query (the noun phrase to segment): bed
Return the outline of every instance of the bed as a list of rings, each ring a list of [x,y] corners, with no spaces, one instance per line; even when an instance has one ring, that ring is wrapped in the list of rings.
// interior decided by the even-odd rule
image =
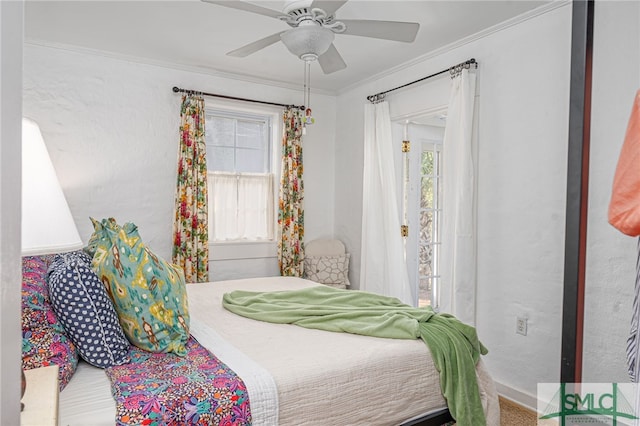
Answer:
[[[270,277],[187,285],[192,336],[242,378],[248,390],[254,425],[387,425],[442,424],[449,420],[446,403],[440,391],[439,378],[428,349],[422,341],[379,338],[307,329],[293,325],[262,322],[235,315],[222,307],[223,294],[236,290],[263,291],[289,290],[319,285],[301,278]],[[110,382],[103,369],[81,362],[60,397],[59,425],[114,425],[115,403],[110,390]],[[494,384],[481,360],[476,368],[482,402],[488,425],[499,425],[499,406]]]

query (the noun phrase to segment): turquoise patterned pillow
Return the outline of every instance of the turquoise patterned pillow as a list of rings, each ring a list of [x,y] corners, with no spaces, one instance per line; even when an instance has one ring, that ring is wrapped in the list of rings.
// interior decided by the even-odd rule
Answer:
[[[180,268],[159,258],[141,241],[136,224],[128,223],[121,227],[112,219],[104,219],[100,224],[94,222],[95,234],[90,241],[96,241],[92,267],[106,288],[114,304],[122,328],[130,342],[140,348],[152,352],[172,352],[182,356],[186,354],[185,346],[189,336],[189,315],[184,275]]]
[[[94,227],[94,232],[91,236],[84,250],[91,258],[100,247],[102,250],[109,249],[112,245],[107,229],[112,229],[117,230],[119,227],[114,218],[103,219],[101,223],[93,218],[90,219]]]

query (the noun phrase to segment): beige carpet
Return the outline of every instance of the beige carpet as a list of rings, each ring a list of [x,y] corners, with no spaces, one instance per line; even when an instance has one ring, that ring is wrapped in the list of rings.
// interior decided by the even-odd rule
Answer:
[[[537,414],[533,411],[507,399],[501,397],[499,398],[501,417],[501,426],[550,426],[557,425],[559,422],[552,420],[538,420]]]

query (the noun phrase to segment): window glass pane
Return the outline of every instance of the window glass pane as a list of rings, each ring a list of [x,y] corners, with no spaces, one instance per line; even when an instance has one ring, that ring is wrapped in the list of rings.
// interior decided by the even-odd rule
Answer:
[[[238,230],[242,238],[252,240],[264,240],[273,238],[273,217],[271,213],[273,208],[273,175],[269,174],[262,175],[240,175],[238,179]]]
[[[245,121],[238,121],[237,126],[237,147],[243,148],[264,149],[264,124],[262,123]]]
[[[241,113],[237,114],[223,111],[217,111],[206,115],[206,128],[205,132],[207,144],[208,171],[233,171],[239,173],[267,173],[271,171],[270,166],[271,140],[269,132],[271,122],[269,116],[257,116],[253,118]],[[230,155],[228,151],[220,147],[235,149],[235,155]]]
[[[433,188],[433,178],[423,177],[421,180],[421,194],[420,207],[424,209],[425,208],[434,208],[434,198],[433,200],[434,195]]]
[[[430,305],[431,293],[431,278],[420,278],[419,283],[419,302],[418,307],[422,307]]]
[[[205,137],[208,145],[217,146],[226,146],[233,147],[234,145],[235,126],[234,119],[211,116],[207,116],[205,126]]]
[[[421,174],[424,175],[433,175],[434,157],[434,153],[430,151],[425,151],[422,153],[421,166]]]
[[[433,275],[432,265],[433,251],[433,247],[430,245],[422,245],[422,243],[419,247],[419,276],[429,276]]]
[[[440,236],[440,225],[442,213],[442,180],[441,171],[442,163],[441,151],[442,146],[438,143],[427,141],[421,145],[419,171],[420,177],[418,223],[418,286],[419,306],[423,306],[431,303],[433,294],[437,289],[439,278],[439,254],[441,241]]]
[[[212,220],[210,228],[211,233],[210,238],[214,241],[244,240],[251,241],[273,239],[274,226],[273,215],[273,174],[244,175],[217,173],[209,173],[209,210],[212,215]]]
[[[207,166],[208,170],[231,172],[234,172],[234,162],[235,150],[231,147],[207,147]]]
[[[267,173],[268,171],[265,164],[265,154],[263,150],[243,149],[237,148],[236,171],[248,173]]]
[[[238,238],[237,225],[237,179],[235,174],[218,174],[208,173],[209,193],[209,213],[210,239],[214,241],[222,241],[236,239]]]
[[[420,214],[420,235],[419,235],[421,243],[429,243],[433,242],[433,234],[432,236],[433,228],[433,212],[429,211],[421,211]]]

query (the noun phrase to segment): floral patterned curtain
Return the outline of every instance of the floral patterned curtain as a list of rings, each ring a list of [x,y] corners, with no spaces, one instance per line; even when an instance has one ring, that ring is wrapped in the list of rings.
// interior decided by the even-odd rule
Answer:
[[[173,253],[172,258],[174,263],[181,267],[184,271],[186,282],[204,282],[209,281],[208,270],[208,222],[207,199],[207,176],[205,130],[205,106],[203,97],[190,94],[183,96],[181,108],[180,143],[178,158],[177,185],[175,204],[175,212],[173,232],[174,238]]]
[[[303,239],[304,235],[304,211],[303,204],[304,196],[302,146],[303,112],[296,108],[289,108],[283,113],[284,127],[285,131],[282,144],[282,166],[281,171],[282,175],[279,196],[278,229],[278,257],[281,275],[301,277],[303,273],[304,259]]]

